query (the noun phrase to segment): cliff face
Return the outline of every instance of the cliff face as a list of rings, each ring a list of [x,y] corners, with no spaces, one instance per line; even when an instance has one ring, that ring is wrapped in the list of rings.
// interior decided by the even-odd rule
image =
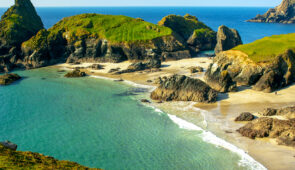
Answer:
[[[213,50],[216,44],[216,32],[203,23],[203,22],[199,21],[197,17],[187,14],[183,17],[184,16],[174,15],[169,15],[165,17],[158,23],[159,25],[169,27],[186,43],[193,53],[205,50]]]
[[[283,1],[280,5],[275,8],[269,9],[265,14],[261,15],[258,15],[254,18],[247,21],[251,22],[264,22],[279,23],[283,23],[287,24],[295,23],[295,1],[293,0],[283,0]]]
[[[20,49],[21,43],[29,39],[34,35],[41,29],[43,28],[43,24],[40,18],[37,14],[35,9],[30,1],[31,0],[16,0],[15,5],[8,9],[2,17],[0,23],[0,72],[6,71],[10,71],[15,65],[16,61],[21,59],[21,53]]]

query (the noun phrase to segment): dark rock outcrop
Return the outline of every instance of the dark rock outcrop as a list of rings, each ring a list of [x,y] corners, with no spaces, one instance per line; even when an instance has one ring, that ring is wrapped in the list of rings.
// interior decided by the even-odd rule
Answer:
[[[151,93],[151,97],[153,100],[174,101],[192,101],[205,103],[209,103],[216,102],[217,97],[218,93],[214,90],[210,88],[207,84],[202,81],[198,79],[195,79],[184,76],[178,75],[173,75],[172,77],[165,79],[161,79],[159,87]]]
[[[161,67],[161,60],[156,58],[152,59],[151,59],[145,62],[138,62],[134,63],[129,66],[128,67],[126,70],[119,71],[114,74],[132,73],[131,72],[141,71],[149,69],[153,69],[155,68],[157,69]]]
[[[1,144],[5,147],[12,150],[16,151],[17,149],[17,145],[9,141],[3,141],[5,142],[0,142],[0,144]]]
[[[295,54],[292,50],[288,50],[283,54],[276,57],[270,62],[261,63],[257,63],[251,60],[247,55],[243,53],[238,51],[231,50],[224,52],[220,53],[215,57],[212,65],[208,69],[205,75],[205,79],[207,83],[215,89],[219,91],[230,91],[231,88],[221,88],[228,84],[236,83],[239,85],[253,86],[254,90],[266,92],[268,93],[286,86],[289,85],[295,81]]]
[[[251,121],[255,119],[255,116],[252,114],[248,112],[243,112],[245,113],[241,113],[235,120],[236,121]]]
[[[282,116],[288,119],[295,119],[295,106],[289,106],[291,107],[286,107],[278,109],[272,108],[267,108],[261,112],[259,114],[263,116]]]
[[[281,4],[275,8],[272,8],[268,10],[265,14],[261,15],[258,15],[254,18],[247,21],[249,22],[264,22],[275,23],[279,23],[290,24],[295,23],[295,1],[293,0],[283,0]]]
[[[215,48],[215,53],[217,54],[223,51],[226,51],[231,49],[237,46],[242,44],[242,41],[240,35],[237,30],[233,29],[231,29],[223,25],[218,28],[217,37],[217,44]]]
[[[192,66],[194,67],[190,67],[189,69],[191,73],[195,73],[202,72],[205,70],[201,67],[199,66]]]
[[[96,70],[100,70],[104,69],[104,66],[100,64],[93,64],[87,68],[90,68]]]
[[[206,50],[213,50],[216,44],[216,32],[214,31],[210,28],[200,21],[199,21],[197,17],[187,14],[183,17],[184,16],[174,15],[169,15],[165,17],[158,23],[159,25],[168,27],[172,29],[178,36],[182,38],[183,41],[185,41],[193,53]]]
[[[69,72],[67,74],[66,73],[64,77],[70,78],[85,77],[86,75],[86,73],[84,72],[79,71],[81,70],[76,70]]]
[[[257,138],[263,138],[265,137],[276,138],[278,143],[284,145],[291,146],[295,147],[295,119],[286,120],[282,120],[265,117],[251,121],[243,127],[237,130],[240,133],[244,136],[254,139]]]
[[[22,78],[18,75],[13,73],[8,74],[0,75],[0,85],[9,85],[16,81],[21,79]]]

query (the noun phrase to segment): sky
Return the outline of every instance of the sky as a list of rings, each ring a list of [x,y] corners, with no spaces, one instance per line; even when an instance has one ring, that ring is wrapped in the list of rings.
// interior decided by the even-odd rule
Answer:
[[[31,0],[34,5],[39,7],[70,6],[124,6],[237,6],[266,7],[272,7],[276,6],[280,4],[282,0]],[[14,0],[0,0],[0,7],[8,7],[14,4]]]

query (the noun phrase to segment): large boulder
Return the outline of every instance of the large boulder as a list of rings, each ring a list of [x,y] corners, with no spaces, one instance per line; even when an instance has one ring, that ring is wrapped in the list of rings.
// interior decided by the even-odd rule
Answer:
[[[240,114],[235,120],[236,121],[251,121],[255,119],[255,116],[252,114],[248,112],[244,112]]]
[[[18,75],[13,73],[8,74],[0,75],[0,85],[9,85],[16,81],[21,79],[22,78]]]
[[[264,22],[275,23],[279,23],[290,24],[295,23],[295,1],[293,0],[283,0],[281,4],[275,8],[272,8],[268,10],[265,14],[261,15],[258,14],[255,18],[248,20],[248,22]]]
[[[254,139],[257,138],[263,138],[265,137],[276,138],[278,143],[281,144],[295,147],[295,119],[285,120],[276,119],[265,117],[263,117],[250,122],[236,131],[240,133],[244,136]]]
[[[195,79],[180,75],[174,75],[166,79],[161,79],[159,87],[151,93],[151,97],[153,100],[172,101],[192,101],[206,103],[211,103],[216,102],[218,93],[207,85],[207,84],[200,80],[199,79]]]
[[[86,75],[86,73],[84,72],[79,71],[81,70],[76,70],[66,73],[64,77],[70,78],[85,77]]]
[[[242,40],[240,36],[240,35],[237,30],[233,29],[231,29],[223,25],[218,28],[217,37],[217,44],[215,48],[215,53],[217,54],[223,51],[226,51],[231,49],[241,44],[242,44]]]
[[[287,119],[295,119],[295,106],[288,106],[290,107],[279,108],[281,109],[271,108],[267,108],[262,111],[263,112],[259,112],[260,115],[265,116],[281,116],[286,118]]]
[[[16,151],[17,149],[17,145],[11,142],[6,140],[7,141],[0,142],[0,144],[1,144],[5,147],[12,150]]]
[[[159,69],[161,66],[161,60],[157,58],[152,58],[147,61],[145,62],[137,62],[131,64],[131,66],[130,64],[126,70],[124,70],[116,72],[114,73],[117,74],[130,73],[132,72],[141,71],[149,69]]]

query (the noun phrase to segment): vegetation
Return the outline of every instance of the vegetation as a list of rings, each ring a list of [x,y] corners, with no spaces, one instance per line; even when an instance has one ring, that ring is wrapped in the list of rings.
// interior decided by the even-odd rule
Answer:
[[[202,22],[198,20],[195,16],[192,16],[188,14],[183,17],[179,15],[170,15],[163,18],[158,24],[164,26],[171,28],[173,30],[183,37],[184,39],[188,39],[192,34],[195,31],[193,30],[202,29],[211,29]]]
[[[212,39],[216,37],[216,32],[215,32],[209,28],[202,28],[200,29],[196,29],[194,32],[194,36],[198,37],[200,39]]]
[[[67,170],[74,169],[78,169],[82,170],[87,169],[92,169],[80,165],[76,163],[68,161],[59,161],[55,159],[52,157],[45,156],[41,154],[36,153],[28,152],[15,151],[7,148],[0,144],[0,169],[15,169],[13,170],[22,169],[32,170],[35,169],[62,169],[64,170],[69,169]]]
[[[164,36],[171,35],[173,31],[169,28],[160,26],[147,22],[146,22],[141,19],[136,19],[129,17],[125,16],[121,16],[94,14],[83,14],[66,18],[65,18],[52,27],[49,31],[54,33],[59,31],[64,30],[66,34],[66,38],[72,40],[76,40],[90,36],[108,40],[114,42],[124,42],[145,40],[149,40]]]
[[[295,49],[295,33],[290,33],[292,34],[275,35],[270,37],[266,37],[262,39],[255,41],[252,43],[238,46],[233,49],[233,50],[237,50],[241,51],[245,53],[249,56],[249,58],[256,62],[265,62],[273,60],[277,55],[283,54],[286,50],[291,49]]]

